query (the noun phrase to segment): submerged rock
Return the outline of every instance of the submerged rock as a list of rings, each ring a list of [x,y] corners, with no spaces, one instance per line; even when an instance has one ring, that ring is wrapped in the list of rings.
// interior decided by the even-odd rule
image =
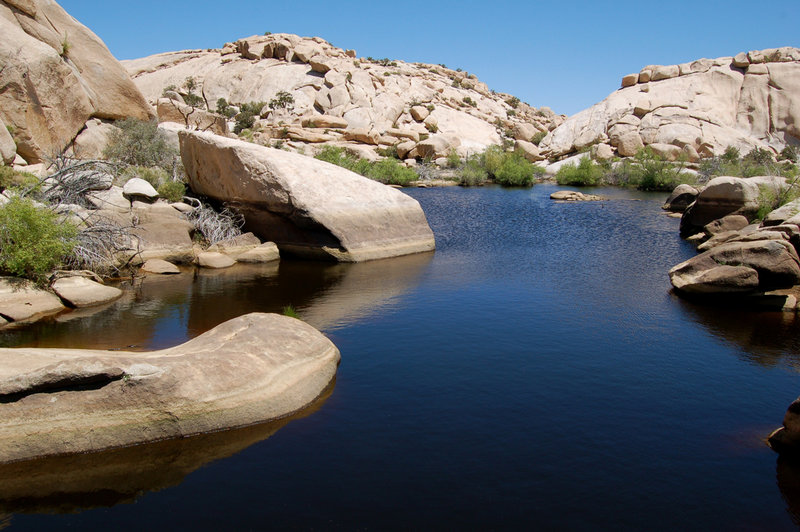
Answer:
[[[418,202],[401,192],[334,165],[304,156],[202,132],[183,131],[179,133],[182,157],[193,191],[231,204],[244,215],[247,229],[262,239],[275,242],[281,250],[292,254],[350,262],[378,259],[433,250],[435,246],[433,234]]]
[[[586,194],[576,191],[563,190],[555,192],[550,195],[550,199],[561,201],[600,201],[604,200],[603,196]]]
[[[173,438],[177,438],[271,421],[297,411],[317,398],[333,380],[340,357],[338,349],[320,332],[300,320],[272,314],[253,313],[233,319],[179,346],[158,351],[134,353],[97,350],[23,348],[0,350],[0,463],[50,456],[102,450]]]
[[[142,271],[149,273],[165,275],[170,275],[179,274],[180,272],[179,268],[173,263],[160,259],[149,259],[141,267]]]
[[[74,276],[70,277],[64,277],[57,280],[52,284],[52,288],[60,298],[73,306],[79,308],[103,304],[115,300],[121,296],[123,291],[118,288],[107,286],[92,280],[79,276]]]

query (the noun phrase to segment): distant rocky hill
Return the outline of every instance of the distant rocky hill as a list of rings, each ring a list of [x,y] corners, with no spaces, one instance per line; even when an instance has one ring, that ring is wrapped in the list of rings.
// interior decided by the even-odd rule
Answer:
[[[200,106],[214,112],[220,97],[233,104],[273,101],[281,92],[289,93],[293,105],[272,110],[266,106],[255,128],[254,141],[273,145],[278,139],[292,147],[305,149],[315,144],[328,143],[350,146],[364,155],[373,155],[376,147],[398,146],[401,158],[420,156],[440,157],[455,149],[462,157],[496,144],[516,144],[534,160],[540,159],[534,142],[565,119],[547,108],[535,109],[507,94],[495,93],[473,75],[439,65],[356,57],[355,51],[339,49],[317,37],[309,38],[286,34],[270,34],[245,38],[213,50],[192,50],[160,54],[123,63],[136,84],[151,104],[158,107],[160,121],[181,121],[174,99],[186,99],[185,81],[191,77],[197,86],[196,93],[203,98]]]
[[[629,156],[645,145],[650,145],[662,155],[676,156],[683,152],[690,160],[720,154],[730,145],[745,153],[756,147],[777,152],[788,144],[800,145],[800,49],[785,47],[745,53],[716,59],[700,59],[690,63],[668,66],[652,65],[644,67],[639,73],[624,76],[621,88],[599,103],[570,117],[546,136],[540,144],[541,154],[551,158],[558,158],[597,145],[596,152]]]
[[[155,115],[125,71],[97,36],[74,19],[52,0],[0,0],[0,158],[7,164],[24,161],[33,164],[61,153],[86,126],[96,124],[92,120],[107,119],[112,120],[130,117],[145,120]]]

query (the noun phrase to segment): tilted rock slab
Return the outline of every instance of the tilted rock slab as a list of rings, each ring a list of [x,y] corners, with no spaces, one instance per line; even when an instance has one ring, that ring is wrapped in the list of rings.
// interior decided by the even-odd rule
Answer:
[[[4,68],[0,69],[0,119],[8,126],[12,126],[18,152],[28,163],[35,163],[60,152],[75,138],[89,118],[119,119],[129,117],[146,120],[155,115],[124,69],[95,34],[74,19],[52,0],[0,0],[0,63]]]
[[[203,132],[181,131],[179,135],[183,162],[193,191],[231,204],[244,215],[247,229],[263,240],[275,242],[282,252],[349,262],[365,261],[434,250],[434,236],[418,202],[401,192],[334,165],[305,156]]]
[[[333,380],[340,357],[338,349],[315,328],[299,320],[273,314],[253,313],[233,319],[179,346],[158,351],[134,353],[71,349],[9,348],[0,349],[0,463],[57,455],[88,452],[199,434],[271,421],[299,410],[317,398]]]

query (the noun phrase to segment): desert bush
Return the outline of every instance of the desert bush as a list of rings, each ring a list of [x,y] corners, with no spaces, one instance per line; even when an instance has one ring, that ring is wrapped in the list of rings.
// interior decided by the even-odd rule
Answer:
[[[587,156],[581,159],[577,165],[571,162],[560,167],[555,176],[556,182],[561,185],[580,186],[595,186],[600,184],[603,177],[603,169],[589,157]]]
[[[506,103],[510,106],[515,109],[517,108],[521,100],[517,97],[513,96],[506,100]]]
[[[384,159],[376,162],[371,162],[366,159],[360,158],[341,147],[331,146],[324,146],[315,158],[334,164],[374,180],[387,184],[406,185],[410,182],[418,179],[418,175],[413,169],[403,166],[398,160],[391,158]]]
[[[157,191],[161,197],[171,202],[180,202],[185,194],[186,192],[186,187],[181,181],[167,180],[162,183],[157,187]]]
[[[76,245],[77,228],[52,210],[38,206],[30,199],[14,196],[5,204],[0,207],[0,225],[3,229],[0,233],[0,270],[6,273],[31,279],[43,283],[48,273],[60,265]]]
[[[250,130],[254,127],[256,119],[259,118],[266,103],[258,101],[245,103],[239,105],[240,111],[235,117],[234,133],[239,134],[246,130]]]
[[[185,216],[193,225],[195,231],[205,243],[209,245],[239,236],[244,223],[244,217],[239,213],[225,206],[219,211],[206,204],[196,201],[197,205],[193,210],[188,212]]]
[[[452,149],[448,152],[447,159],[447,168],[458,168],[461,164],[461,159],[456,150]]]
[[[543,139],[544,139],[548,132],[544,131],[539,131],[541,132],[537,132],[531,139],[530,142],[531,142],[536,145],[539,145]]]
[[[128,166],[122,169],[117,180],[119,184],[123,184],[133,178],[140,178],[145,180],[157,189],[161,184],[169,179],[169,173],[161,167]]]
[[[477,107],[477,102],[474,101],[471,97],[467,96],[462,99],[463,103],[469,106],[473,107]]]
[[[781,158],[790,161],[794,163],[798,163],[798,152],[800,151],[796,146],[788,145],[783,148],[780,154]]]
[[[186,91],[182,96],[185,103],[192,107],[199,108],[204,107],[205,103],[204,98],[194,92],[198,87],[196,82],[193,77],[190,76],[185,79],[183,87]]]
[[[216,113],[221,115],[229,119],[233,118],[237,114],[235,110],[230,105],[225,98],[218,98],[216,105]]]
[[[141,121],[129,118],[114,123],[118,130],[111,131],[107,145],[103,153],[104,157],[110,160],[134,166],[151,167],[160,167],[168,171],[172,169],[173,163],[178,154],[169,144],[164,133],[159,130],[157,121]]]
[[[506,153],[499,167],[494,173],[494,181],[504,186],[532,186],[537,173],[537,168],[518,153],[513,152],[511,153]]]
[[[467,159],[462,167],[457,172],[458,181],[461,186],[481,186],[488,180],[488,173],[481,163],[479,156],[472,156]]]
[[[648,147],[638,151],[634,159],[636,166],[633,167],[639,169],[637,183],[638,189],[648,191],[671,191],[679,184],[692,182],[695,180],[690,176],[682,173],[683,167],[683,163],[674,163],[664,160],[658,156]]]
[[[371,164],[365,175],[371,179],[378,181],[385,184],[391,184],[404,186],[419,178],[414,170],[403,165],[395,159],[383,159]]]
[[[25,188],[36,185],[40,180],[34,175],[27,172],[22,172],[14,170],[12,167],[0,165],[0,191],[10,188],[18,187]]]
[[[293,96],[289,93],[285,91],[279,91],[274,98],[269,101],[269,108],[274,110],[275,109],[287,109],[291,110],[294,105],[294,100]]]

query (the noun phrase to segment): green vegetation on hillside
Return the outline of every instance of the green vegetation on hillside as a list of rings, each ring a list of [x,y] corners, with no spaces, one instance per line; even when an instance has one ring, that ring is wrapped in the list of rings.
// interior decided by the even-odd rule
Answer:
[[[418,174],[412,169],[404,166],[396,159],[388,158],[373,162],[360,158],[341,147],[325,146],[314,158],[331,163],[385,184],[391,184],[404,186],[418,179]]]

